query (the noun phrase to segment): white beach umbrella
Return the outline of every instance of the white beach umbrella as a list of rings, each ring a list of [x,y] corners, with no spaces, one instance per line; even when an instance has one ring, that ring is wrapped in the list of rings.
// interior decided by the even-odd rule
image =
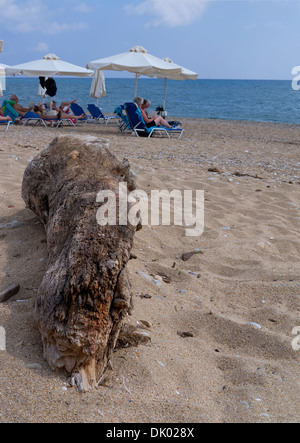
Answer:
[[[2,64],[0,62],[0,69],[1,75],[5,75],[6,71],[6,69],[10,68],[9,67],[8,65]]]
[[[48,54],[41,59],[26,63],[13,66],[5,71],[9,74],[18,74],[28,76],[46,77],[51,78],[55,76],[65,76],[88,77],[92,77],[94,74],[94,72],[86,69],[79,66],[68,63],[63,61],[58,57],[54,54]]]
[[[181,69],[181,72],[179,73],[174,74],[170,75],[164,75],[157,77],[165,79],[164,103],[164,109],[166,106],[166,99],[167,85],[167,81],[168,79],[181,81],[190,80],[195,80],[198,78],[198,74],[176,64],[169,58],[165,58],[164,61],[168,63],[175,68],[176,67]]]
[[[140,46],[135,46],[128,52],[97,60],[88,63],[87,68],[97,70],[127,71],[136,74],[135,95],[137,95],[137,81],[139,76],[142,75],[153,77],[161,75],[167,76],[173,74],[178,74],[182,71],[180,67],[175,67],[161,59],[148,53],[147,50]]]
[[[98,104],[98,99],[105,97],[107,95],[106,92],[105,79],[103,71],[99,70],[98,69],[95,73],[94,79],[93,79],[90,91],[90,97],[92,98],[96,98]]]
[[[161,76],[158,78],[163,78],[177,80],[183,81],[186,80],[195,80],[199,77],[198,73],[194,72],[176,64],[169,58],[165,58],[164,61],[168,63],[175,68],[176,67],[181,69],[181,72],[178,74],[174,74],[170,76]]]
[[[4,87],[3,84],[5,80],[6,71],[7,70],[5,69],[9,67],[7,65],[3,64],[0,63],[0,97],[4,96],[3,95],[3,91]]]
[[[34,76],[39,77],[52,78],[55,76],[64,76],[87,77],[91,77],[94,75],[94,71],[88,70],[79,66],[68,63],[63,61],[58,57],[54,54],[48,54],[41,59],[26,63],[13,66],[5,70],[7,74],[17,75]],[[40,88],[38,93],[43,94],[42,90]],[[51,101],[51,109],[52,107],[52,99]]]

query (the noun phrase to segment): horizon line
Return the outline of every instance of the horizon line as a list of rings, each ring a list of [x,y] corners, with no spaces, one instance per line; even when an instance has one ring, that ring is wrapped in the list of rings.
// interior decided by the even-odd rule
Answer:
[[[185,82],[189,81],[192,82],[205,80],[210,81],[291,81],[293,78],[289,79],[255,78],[220,78],[202,77],[204,78],[199,78],[195,80],[186,80],[181,82]],[[11,75],[7,75],[6,78],[13,79],[39,79],[35,76],[31,76],[17,75],[18,76]],[[55,78],[66,79],[70,79],[70,78],[74,79],[83,80],[90,80],[94,77],[80,77],[80,78],[72,76],[55,76]],[[135,78],[131,77],[114,77],[106,76],[105,79],[116,80],[125,79],[135,81]],[[166,80],[164,79],[152,78],[145,76],[146,77],[140,77],[139,81],[140,80],[151,80],[149,81],[158,80]],[[168,79],[168,81],[177,81],[179,80]]]

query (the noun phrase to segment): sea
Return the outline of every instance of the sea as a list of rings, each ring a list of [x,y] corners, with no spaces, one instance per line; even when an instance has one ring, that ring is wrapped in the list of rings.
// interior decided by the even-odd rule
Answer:
[[[245,80],[199,80],[193,81],[167,81],[167,94],[166,109],[169,116],[194,118],[235,120],[300,124],[300,91],[293,90],[291,81]],[[117,106],[134,99],[135,78],[106,78],[107,96],[99,100],[99,105],[105,113],[112,113]],[[85,109],[89,103],[96,103],[96,100],[89,97],[91,79],[83,78],[58,78],[56,80],[58,90],[56,98],[58,102],[78,99],[78,103]],[[13,94],[17,95],[21,104],[26,106],[31,102],[37,103],[42,100],[37,95],[39,82],[38,78],[8,77],[6,81],[6,91],[4,91],[4,100]],[[138,95],[150,100],[152,109],[163,105],[165,80],[140,78],[138,82]]]

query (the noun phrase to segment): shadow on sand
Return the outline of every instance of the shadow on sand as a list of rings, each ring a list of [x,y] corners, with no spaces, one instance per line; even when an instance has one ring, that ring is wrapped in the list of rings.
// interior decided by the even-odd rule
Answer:
[[[0,229],[0,248],[1,262],[0,274],[1,278],[0,285],[0,292],[15,283],[20,285],[20,292],[0,307],[0,325],[6,329],[6,353],[15,359],[23,361],[25,365],[41,365],[42,376],[49,377],[52,373],[44,359],[41,338],[34,319],[34,309],[39,287],[46,269],[47,259],[47,247],[45,229],[38,219],[31,211],[24,209],[9,217],[0,217],[0,227],[9,223],[10,227]],[[17,227],[11,227],[11,222],[18,222]]]

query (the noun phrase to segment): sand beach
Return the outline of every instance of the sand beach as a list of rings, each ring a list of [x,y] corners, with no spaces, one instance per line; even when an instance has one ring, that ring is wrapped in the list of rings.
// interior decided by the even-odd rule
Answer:
[[[6,303],[0,304],[0,326],[6,328],[7,350],[0,352],[0,422],[22,423],[61,422],[149,423],[154,422],[181,423],[300,422],[299,369],[300,352],[292,349],[293,329],[300,325],[299,274],[300,134],[298,125],[186,119],[182,119],[185,133],[181,140],[156,138],[147,139],[121,135],[114,125],[90,125],[80,128],[52,128],[12,126],[7,134],[0,133],[0,292],[13,284],[20,284],[20,292]],[[136,234],[133,252],[138,259],[129,262],[135,309],[127,323],[140,327],[151,336],[151,343],[117,350],[113,359],[113,367],[97,391],[81,394],[69,386],[65,377],[52,372],[43,359],[41,339],[33,318],[34,305],[47,262],[47,249],[45,232],[37,217],[25,207],[21,194],[22,177],[28,164],[58,134],[82,133],[109,139],[111,151],[120,159],[127,158],[138,178],[138,187],[147,192],[153,189],[205,190],[205,231],[201,237],[186,237],[184,227],[146,227]],[[186,261],[182,261],[182,254],[196,250],[202,251]]]

